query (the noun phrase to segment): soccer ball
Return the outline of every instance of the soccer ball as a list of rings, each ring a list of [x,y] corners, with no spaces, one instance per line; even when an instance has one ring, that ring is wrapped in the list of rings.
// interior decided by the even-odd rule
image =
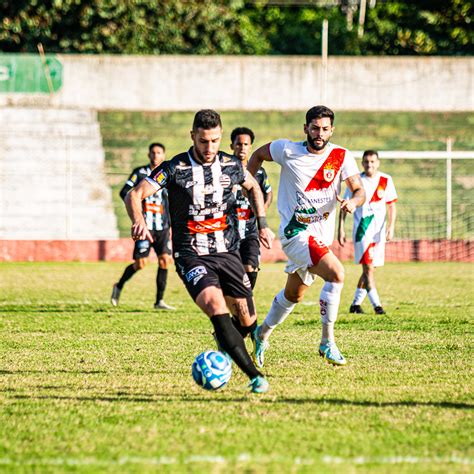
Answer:
[[[195,382],[200,386],[207,390],[218,390],[227,384],[232,374],[232,365],[228,358],[220,352],[212,350],[207,350],[196,357],[192,365],[192,375]]]

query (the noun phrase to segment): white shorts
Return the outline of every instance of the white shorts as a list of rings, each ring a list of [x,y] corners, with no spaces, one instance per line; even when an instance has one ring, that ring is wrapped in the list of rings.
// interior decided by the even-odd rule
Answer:
[[[281,238],[282,248],[288,258],[287,264],[284,271],[289,274],[297,273],[305,285],[310,286],[318,276],[307,270],[311,267],[317,265],[322,257],[331,251],[325,243],[317,239],[307,232],[301,232],[291,239]]]
[[[385,247],[385,242],[379,242],[377,243],[375,242],[369,243],[368,247],[366,242],[354,242],[354,260],[356,264],[366,264],[371,265],[375,267],[380,267],[384,265]]]

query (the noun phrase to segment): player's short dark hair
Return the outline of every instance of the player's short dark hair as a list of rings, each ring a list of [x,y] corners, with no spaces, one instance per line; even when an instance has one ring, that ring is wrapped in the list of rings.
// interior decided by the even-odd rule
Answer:
[[[166,150],[165,146],[162,143],[158,142],[154,142],[150,144],[148,148],[149,152],[151,152],[154,147],[157,146],[163,149],[163,152],[167,151]]]
[[[326,106],[321,105],[317,105],[308,110],[306,114],[306,126],[314,119],[326,118],[330,118],[331,126],[334,122],[334,112]]]
[[[255,137],[254,132],[250,129],[246,127],[236,127],[232,132],[230,137],[231,139],[231,143],[235,143],[234,142],[237,136],[242,135],[247,135],[251,138],[251,143],[253,144]]]
[[[206,130],[209,130],[218,127],[222,127],[221,119],[219,113],[211,109],[202,109],[196,113],[194,119],[192,128],[194,132],[199,128]]]
[[[364,151],[362,158],[363,159],[368,156],[373,155],[375,155],[379,160],[379,156],[377,151],[369,149],[369,150]]]

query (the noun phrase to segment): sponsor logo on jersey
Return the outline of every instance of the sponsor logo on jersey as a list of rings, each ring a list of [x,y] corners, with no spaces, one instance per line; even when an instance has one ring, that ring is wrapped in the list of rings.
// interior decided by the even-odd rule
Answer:
[[[217,218],[213,218],[201,221],[193,221],[189,220],[187,223],[187,227],[192,234],[201,233],[207,234],[219,231],[224,231],[228,226],[226,222],[226,214],[221,217]]]
[[[191,204],[189,207],[189,215],[192,216],[202,216],[219,213],[220,212],[224,212],[227,208],[227,203],[223,203],[219,205],[214,207],[206,207],[204,208],[197,204]]]
[[[185,184],[185,189],[187,189],[196,185],[197,183],[198,185],[198,181],[187,181]]]
[[[186,281],[189,282],[194,279],[205,274],[207,274],[207,269],[203,266],[197,266],[188,271],[185,275]]]
[[[143,209],[144,207],[144,212],[149,212],[155,214],[163,214],[164,209],[162,205],[154,203],[146,202],[144,202]]]
[[[249,220],[251,211],[250,209],[238,208],[237,207],[237,212],[238,220]]]
[[[166,172],[163,170],[162,170],[155,176],[154,180],[161,186],[163,186],[166,184],[168,176]]]
[[[222,174],[219,179],[220,183],[223,187],[229,187],[231,184],[231,178],[227,175],[226,174]]]

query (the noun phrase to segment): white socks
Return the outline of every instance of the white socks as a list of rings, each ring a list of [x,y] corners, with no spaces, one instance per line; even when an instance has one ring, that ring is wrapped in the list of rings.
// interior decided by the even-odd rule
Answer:
[[[367,290],[364,288],[356,288],[355,295],[354,293],[353,305],[358,305],[360,306],[364,300],[367,294]]]
[[[377,291],[376,288],[372,288],[367,294],[371,303],[374,308],[381,305],[380,299]]]
[[[341,283],[325,282],[320,294],[320,311],[322,326],[322,336],[321,343],[323,344],[331,342],[334,342],[334,326],[337,318],[339,305],[343,284]]]
[[[263,340],[267,340],[271,333],[275,327],[283,322],[292,311],[296,305],[296,303],[290,302],[284,295],[284,288],[274,298],[270,309],[259,331],[259,337],[263,339]]]

